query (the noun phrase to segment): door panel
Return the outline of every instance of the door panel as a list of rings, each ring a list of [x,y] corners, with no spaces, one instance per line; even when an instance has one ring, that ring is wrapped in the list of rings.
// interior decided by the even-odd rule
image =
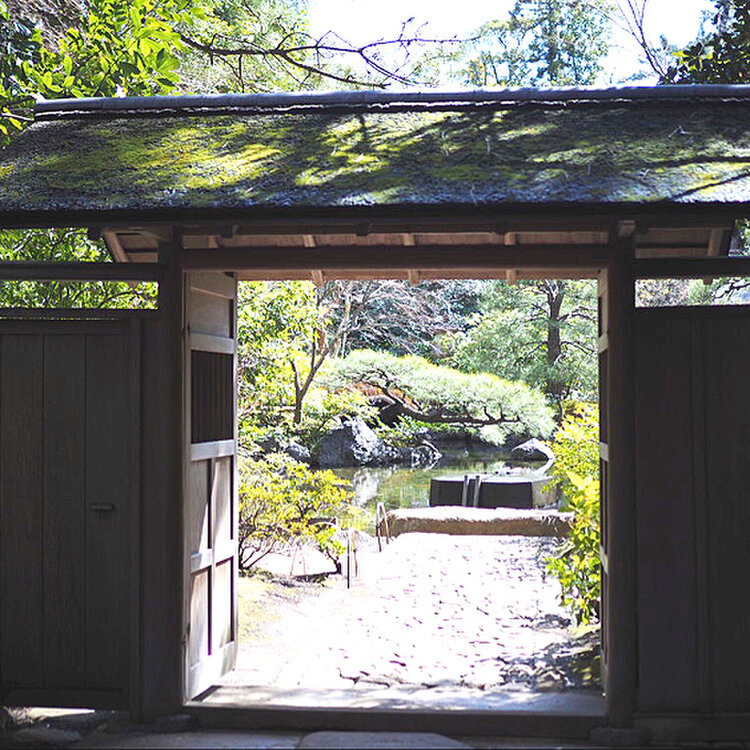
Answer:
[[[44,621],[57,626],[45,628],[45,682],[51,686],[60,687],[82,683],[85,678],[85,647],[80,635],[84,630],[85,564],[85,404],[86,395],[85,362],[85,336],[44,336],[44,412],[47,416],[44,427],[44,549],[45,565],[44,588]]]
[[[234,666],[237,648],[236,595],[238,569],[237,553],[235,354],[235,280],[223,273],[188,274],[187,283],[185,353],[185,430],[184,513],[186,617],[185,630],[187,635],[185,697],[189,699],[208,689],[223,674]]]
[[[138,593],[130,575],[135,567],[130,520],[138,425],[131,419],[140,373],[134,352],[139,345],[139,330],[128,323],[49,321],[43,323],[0,321],[0,618],[0,672],[3,700],[9,704],[127,708],[129,695],[129,662],[134,634],[131,595]]]
[[[742,575],[750,568],[750,545],[746,542],[750,523],[750,389],[750,307],[639,310],[637,314],[638,353],[637,467],[639,662],[639,709],[641,713],[719,714],[745,711],[750,703],[750,676],[741,666],[750,662],[750,600],[744,595]]]
[[[43,413],[39,406],[43,401],[43,368],[44,338],[39,335],[13,335],[0,337],[0,570],[0,601],[2,605],[0,625],[0,663],[3,686],[41,686],[44,681],[43,649],[38,646],[44,642],[43,531],[44,496],[42,467],[43,457]],[[29,540],[20,545],[17,540]]]

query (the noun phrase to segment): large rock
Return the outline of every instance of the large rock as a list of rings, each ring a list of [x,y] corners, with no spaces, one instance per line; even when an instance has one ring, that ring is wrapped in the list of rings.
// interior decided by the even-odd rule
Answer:
[[[342,421],[341,426],[332,430],[321,438],[318,444],[316,455],[317,464],[321,467],[367,466],[384,465],[400,461],[399,451],[383,442],[369,426],[359,416]]]
[[[533,438],[515,447],[511,451],[511,457],[518,461],[555,461],[555,456],[549,447],[541,441],[535,438]]]

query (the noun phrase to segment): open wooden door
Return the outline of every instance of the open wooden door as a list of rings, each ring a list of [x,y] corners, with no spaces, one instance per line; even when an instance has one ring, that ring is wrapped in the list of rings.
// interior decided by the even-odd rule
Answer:
[[[235,331],[236,281],[225,273],[190,273],[186,281],[186,316],[184,357],[185,387],[184,421],[185,429],[185,449],[183,487],[183,522],[185,565],[185,592],[183,613],[185,625],[185,698],[190,699],[209,688],[221,675],[233,668],[237,651],[237,610],[236,601],[238,566],[237,525],[238,519],[236,450],[237,446],[235,373],[236,367]]]

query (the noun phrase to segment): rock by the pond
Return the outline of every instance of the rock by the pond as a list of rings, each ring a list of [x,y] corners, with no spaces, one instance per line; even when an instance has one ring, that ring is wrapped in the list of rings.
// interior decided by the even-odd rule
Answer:
[[[431,467],[435,464],[442,458],[442,454],[433,444],[424,439],[421,444],[413,448],[409,448],[403,449],[405,461],[411,468]]]
[[[548,446],[536,438],[533,438],[515,447],[511,451],[511,457],[516,460],[523,461],[551,461],[555,459],[554,454]]]
[[[359,417],[343,420],[341,426],[330,431],[320,439],[316,453],[316,462],[321,467],[372,466],[398,462],[399,458],[398,450],[384,443],[370,427]]]
[[[387,516],[390,535],[395,537],[407,533],[439,533],[459,535],[543,536],[556,537],[564,537],[569,534],[573,519],[573,514],[552,510],[530,509],[521,510],[504,508],[490,509],[453,506],[438,506],[440,507],[395,509],[388,512]]]
[[[299,462],[309,464],[312,462],[312,456],[311,452],[308,448],[294,440],[290,440],[283,448],[284,452]]]

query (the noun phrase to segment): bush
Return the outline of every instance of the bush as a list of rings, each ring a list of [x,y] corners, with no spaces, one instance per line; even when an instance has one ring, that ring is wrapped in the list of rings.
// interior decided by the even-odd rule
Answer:
[[[240,471],[239,499],[239,566],[246,571],[270,553],[294,544],[311,543],[331,559],[339,570],[339,558],[344,549],[336,537],[336,527],[331,521],[332,516],[350,512],[350,495],[344,482],[331,471],[313,471],[285,454],[273,453],[259,459],[244,461]]]
[[[548,570],[559,579],[562,589],[561,602],[570,609],[578,624],[585,624],[598,617],[601,588],[601,581],[599,551],[600,541],[599,514],[599,480],[595,477],[582,477],[570,471],[567,478],[571,488],[568,503],[569,507],[575,514],[570,536],[564,543],[559,555],[548,560]]]
[[[599,413],[597,404],[585,402],[566,402],[564,407],[565,415],[561,424],[554,436],[552,447],[556,460],[549,473],[556,479],[555,486],[559,486],[562,494],[563,509],[577,490],[569,478],[570,471],[581,477],[599,477]]]
[[[594,403],[577,403],[567,406],[567,413],[553,440],[553,451],[557,459],[551,471],[563,495],[563,508],[574,513],[572,530],[557,556],[548,560],[548,570],[559,579],[562,589],[561,600],[571,611],[577,623],[584,624],[598,617],[601,581],[599,552],[600,540],[599,429],[598,408]]]

